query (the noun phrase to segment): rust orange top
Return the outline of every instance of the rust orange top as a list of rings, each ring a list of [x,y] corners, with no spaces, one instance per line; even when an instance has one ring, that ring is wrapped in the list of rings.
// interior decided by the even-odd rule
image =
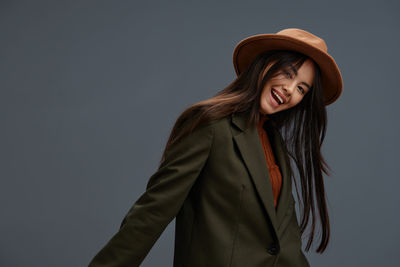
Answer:
[[[281,190],[282,180],[281,173],[279,167],[275,162],[275,158],[269,140],[266,130],[263,127],[265,121],[269,119],[267,115],[261,114],[260,120],[258,123],[258,131],[260,139],[263,149],[270,178],[274,199],[274,204],[276,208],[280,191]]]

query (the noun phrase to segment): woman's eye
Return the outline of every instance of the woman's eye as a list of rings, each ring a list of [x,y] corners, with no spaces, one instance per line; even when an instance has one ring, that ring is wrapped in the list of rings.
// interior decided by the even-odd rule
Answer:
[[[285,75],[289,78],[291,78],[292,77],[290,72],[285,71]]]
[[[303,95],[305,92],[305,90],[300,86],[297,87],[300,89],[300,90]]]

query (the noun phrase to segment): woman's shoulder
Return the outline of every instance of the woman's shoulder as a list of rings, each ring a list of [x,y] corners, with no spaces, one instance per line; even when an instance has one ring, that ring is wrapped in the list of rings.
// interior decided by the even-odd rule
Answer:
[[[226,130],[228,130],[232,119],[232,115],[231,114],[221,117],[208,120],[205,124],[213,128],[216,133]]]
[[[206,118],[202,119],[200,123],[199,122],[198,127],[220,127],[229,123],[232,117],[232,114],[229,114],[224,116],[216,118]],[[191,125],[196,122],[197,119],[198,121],[198,115],[192,115],[187,117],[186,117],[184,122],[182,123],[186,125]]]
[[[203,133],[212,132],[217,135],[225,135],[232,134],[231,125],[232,121],[234,118],[235,113],[231,113],[217,117],[208,115],[202,115],[202,112],[198,110],[194,110],[178,117],[176,124],[176,129],[185,135],[185,133],[201,132]]]

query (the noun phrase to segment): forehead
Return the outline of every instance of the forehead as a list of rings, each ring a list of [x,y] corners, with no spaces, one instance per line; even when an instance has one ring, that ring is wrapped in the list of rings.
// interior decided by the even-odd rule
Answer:
[[[292,71],[296,73],[297,72],[296,78],[300,80],[300,82],[301,82],[305,83],[311,87],[314,79],[315,72],[315,68],[314,61],[310,59],[306,59],[298,69],[296,69],[296,63],[295,63],[288,68],[292,70]],[[261,75],[260,74],[259,81],[263,77],[269,69],[273,66],[276,61],[273,61],[268,64],[265,68]],[[277,71],[278,74],[282,69],[278,70]]]

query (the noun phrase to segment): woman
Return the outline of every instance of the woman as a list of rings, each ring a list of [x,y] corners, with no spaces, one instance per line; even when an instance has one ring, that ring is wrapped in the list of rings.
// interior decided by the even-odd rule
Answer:
[[[235,70],[238,76],[230,85],[211,98],[195,104],[188,108],[178,117],[167,143],[158,169],[149,179],[146,190],[134,204],[123,220],[120,229],[91,262],[89,266],[139,266],[170,221],[176,217],[174,266],[233,266],[237,267],[298,266],[310,266],[301,249],[301,237],[311,218],[311,229],[306,248],[307,252],[314,240],[316,221],[320,221],[322,233],[316,252],[322,253],[326,249],[330,234],[322,173],[327,173],[328,167],[321,154],[321,145],[324,139],[327,121],[325,106],[335,101],[342,92],[342,80],[340,72],[334,60],[327,52],[327,46],[322,39],[304,30],[292,28],[273,34],[254,35],[243,40],[235,47],[233,58]],[[291,183],[293,176],[292,165],[296,167],[299,174],[301,187],[300,193],[296,182],[296,191],[302,210],[300,226],[297,221]]]

